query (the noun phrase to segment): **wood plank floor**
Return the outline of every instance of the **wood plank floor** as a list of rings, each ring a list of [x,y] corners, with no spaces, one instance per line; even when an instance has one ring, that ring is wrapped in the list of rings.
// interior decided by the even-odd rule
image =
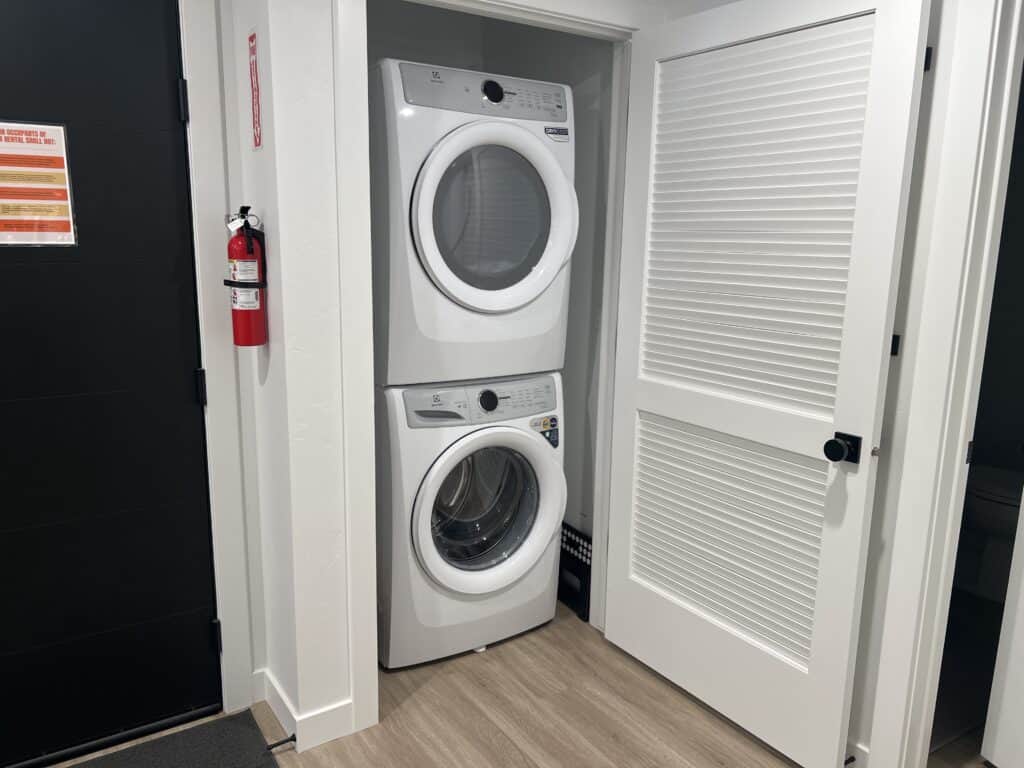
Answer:
[[[680,766],[688,768],[780,768],[793,765],[604,640],[600,634],[560,605],[556,620],[541,628],[491,647],[486,651],[396,672],[381,672],[381,722],[377,726],[300,754],[283,750],[277,755],[281,768],[360,768],[364,766],[389,766],[413,768],[448,768],[580,766],[611,768],[626,766]],[[265,703],[253,709],[268,741],[284,735]]]
[[[929,757],[928,768],[984,768],[985,762],[980,755],[983,732],[979,730],[969,734],[957,740],[938,750]]]
[[[281,768],[362,768],[366,766],[481,768],[571,766],[679,766],[690,768],[793,768],[792,764],[607,642],[560,604],[557,618],[547,626],[492,647],[482,654],[473,654],[397,672],[380,672],[381,724],[298,755],[285,747],[276,755]],[[954,742],[930,756],[927,768],[982,768],[980,730]],[[268,743],[286,735],[264,702],[252,709]],[[60,764],[55,768],[69,768],[89,759],[221,717],[217,715]]]

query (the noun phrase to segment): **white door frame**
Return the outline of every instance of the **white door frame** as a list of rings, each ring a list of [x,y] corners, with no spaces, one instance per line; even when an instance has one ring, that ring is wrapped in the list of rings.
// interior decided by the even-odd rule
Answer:
[[[352,704],[352,731],[357,731],[379,722],[376,556],[375,425],[372,276],[369,127],[369,119],[350,119],[352,114],[368,114],[368,80],[366,3],[373,0],[333,0],[335,153],[338,199],[340,336],[341,340],[343,475],[347,526],[348,616],[350,693]]]
[[[252,635],[240,440],[239,397],[237,367],[227,300],[222,283],[226,260],[226,233],[223,217],[227,210],[228,192],[225,151],[224,107],[222,102],[218,5],[204,0],[179,0],[182,59],[190,106],[187,139],[201,359],[206,371],[208,403],[205,412],[208,475],[216,598],[222,638],[221,673],[223,710],[230,713],[252,705]]]
[[[610,86],[612,115],[609,134],[608,198],[606,204],[605,257],[602,290],[602,312],[599,329],[600,339],[596,404],[598,418],[595,430],[595,463],[598,469],[594,472],[590,611],[589,616],[590,624],[603,632],[605,627],[608,559],[608,534],[610,514],[611,443],[617,337],[622,228],[622,217],[613,213],[623,209],[628,111],[628,93],[630,78],[631,49],[628,40],[614,45],[612,81]]]
[[[967,475],[966,449],[973,432],[1001,230],[1024,48],[1021,35],[1022,0],[947,0],[936,58],[936,105],[944,98],[945,106],[934,111],[924,172],[924,186],[916,258],[926,265],[917,339],[907,339],[913,345],[906,436],[889,460],[903,463],[897,515],[869,757],[871,765],[922,768],[927,760]]]

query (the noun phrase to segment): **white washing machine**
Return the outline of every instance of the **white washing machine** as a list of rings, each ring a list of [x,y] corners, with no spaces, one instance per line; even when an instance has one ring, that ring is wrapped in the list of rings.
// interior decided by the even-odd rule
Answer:
[[[371,146],[377,385],[384,386],[471,379],[560,369],[563,365],[569,290],[569,263],[578,232],[578,204],[573,184],[574,136],[572,97],[569,86],[384,59],[371,72]]]
[[[502,640],[551,620],[555,614],[560,533],[567,497],[560,432],[562,396],[560,375],[556,373],[452,385],[378,389],[378,567],[379,659],[385,667],[396,668],[441,658]]]

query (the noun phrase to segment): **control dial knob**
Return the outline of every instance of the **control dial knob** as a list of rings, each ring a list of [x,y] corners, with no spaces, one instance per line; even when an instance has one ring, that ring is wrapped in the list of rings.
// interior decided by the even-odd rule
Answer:
[[[481,391],[478,397],[478,401],[482,409],[487,412],[493,412],[498,406],[498,397],[494,391],[486,388],[485,390]]]
[[[500,103],[504,98],[504,89],[499,83],[493,80],[486,80],[482,85],[482,91],[487,100],[493,103]]]

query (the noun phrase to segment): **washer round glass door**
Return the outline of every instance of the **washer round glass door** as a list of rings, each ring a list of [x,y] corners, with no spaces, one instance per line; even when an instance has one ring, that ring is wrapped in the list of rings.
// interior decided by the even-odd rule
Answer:
[[[434,147],[419,173],[412,201],[413,232],[421,262],[437,287],[451,299],[472,310],[493,313],[510,311],[533,301],[548,287],[571,256],[578,230],[578,208],[575,190],[553,154],[536,135],[516,124],[481,120],[453,130]]]
[[[441,585],[461,593],[484,594],[509,586],[527,573],[538,561],[562,523],[566,500],[565,475],[549,443],[537,434],[510,427],[488,427],[472,433],[457,441],[438,457],[426,475],[414,502],[412,534],[417,555],[426,572]]]

